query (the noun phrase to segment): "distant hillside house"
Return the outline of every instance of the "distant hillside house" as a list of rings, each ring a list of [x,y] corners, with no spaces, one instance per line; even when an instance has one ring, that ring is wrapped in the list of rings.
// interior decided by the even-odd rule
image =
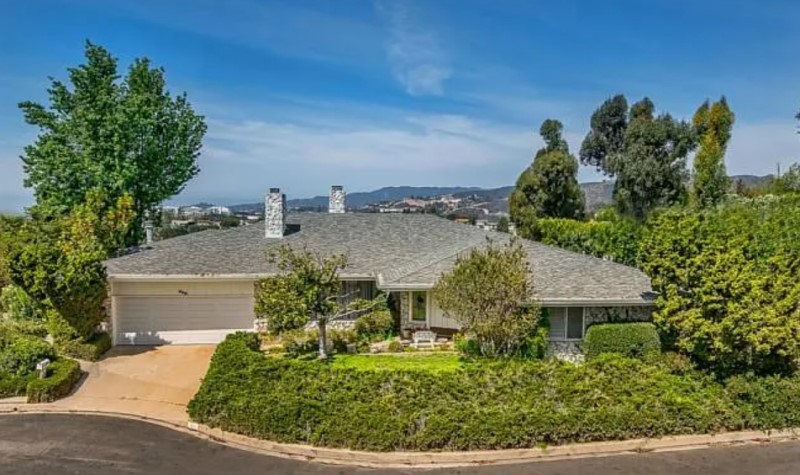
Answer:
[[[331,195],[331,212],[287,214],[285,197],[275,188],[266,195],[265,220],[250,226],[202,232],[157,242],[146,248],[106,262],[110,285],[113,337],[116,345],[216,343],[233,331],[254,331],[254,282],[279,270],[266,258],[267,250],[286,244],[323,254],[346,253],[349,266],[340,274],[347,285],[360,288],[364,296],[381,291],[391,293],[397,298],[403,329],[430,329],[448,334],[460,328],[456,320],[444,314],[430,292],[442,273],[451,271],[458,257],[487,244],[487,236],[500,243],[510,238],[508,234],[487,231],[427,214],[389,213],[346,213],[344,193],[340,188]],[[547,311],[551,329],[551,351],[566,355],[575,354],[589,324],[609,320],[646,320],[651,316],[652,294],[649,278],[637,269],[530,241],[522,241],[530,261],[537,300]]]

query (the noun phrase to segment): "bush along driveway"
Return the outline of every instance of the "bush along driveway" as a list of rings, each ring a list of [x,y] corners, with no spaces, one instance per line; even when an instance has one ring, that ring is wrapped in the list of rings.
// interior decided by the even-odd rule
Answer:
[[[554,361],[467,363],[453,371],[405,370],[363,370],[316,362],[268,357],[259,352],[257,336],[237,333],[219,345],[200,390],[188,406],[191,419],[227,431],[280,442],[377,451],[471,450],[534,447],[545,445],[753,429],[783,428],[800,425],[800,408],[793,403],[800,395],[800,380],[775,378],[756,379],[736,378],[724,385],[686,367],[662,362],[652,363],[606,355],[580,366]]]

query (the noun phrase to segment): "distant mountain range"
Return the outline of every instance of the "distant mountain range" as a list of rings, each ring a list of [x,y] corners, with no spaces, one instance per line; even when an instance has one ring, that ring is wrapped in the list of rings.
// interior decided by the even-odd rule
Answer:
[[[347,206],[355,208],[387,201],[394,201],[412,197],[427,198],[437,196],[476,191],[488,191],[477,187],[423,187],[400,186],[396,187],[386,187],[368,192],[359,192],[347,193]],[[311,198],[295,199],[287,200],[287,207],[292,208],[327,208],[329,196],[316,196]],[[254,211],[258,212],[263,211],[264,203],[257,203],[241,204],[229,206],[232,211],[239,212]]]
[[[400,186],[382,188],[368,192],[356,192],[347,194],[347,208],[359,208],[384,202],[391,202],[409,198],[430,198],[446,195],[452,195],[457,198],[468,198],[470,202],[481,202],[486,204],[480,205],[493,212],[508,211],[507,200],[514,187],[508,186],[488,189],[476,187],[425,187]],[[614,181],[608,180],[600,182],[589,182],[580,184],[586,199],[587,209],[594,210],[602,206],[611,204],[614,185]],[[328,196],[316,196],[312,198],[287,200],[287,204],[290,209],[325,209],[328,205]],[[730,177],[733,182],[740,180],[748,187],[759,186],[773,176],[735,175]],[[263,212],[264,202],[257,203],[241,204],[229,206],[232,211],[239,212],[251,212],[258,213]]]

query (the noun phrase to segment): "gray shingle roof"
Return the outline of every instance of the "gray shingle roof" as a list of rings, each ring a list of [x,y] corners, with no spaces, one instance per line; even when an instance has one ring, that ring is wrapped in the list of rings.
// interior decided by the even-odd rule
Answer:
[[[297,247],[305,247],[319,254],[346,253],[349,265],[341,275],[346,278],[374,278],[384,288],[423,288],[432,286],[442,273],[451,269],[457,258],[475,247],[485,245],[487,236],[497,241],[508,239],[508,235],[484,231],[469,225],[455,223],[432,215],[414,214],[351,214],[301,213],[288,215],[289,233],[282,239],[265,239],[263,223],[226,230],[211,230],[157,242],[149,248],[107,261],[106,265],[110,277],[118,279],[147,276],[215,276],[264,275],[276,272],[275,266],[266,257],[268,250],[275,249],[284,243]],[[530,241],[523,241],[532,268],[537,296],[544,301],[650,302],[650,279],[637,269]]]

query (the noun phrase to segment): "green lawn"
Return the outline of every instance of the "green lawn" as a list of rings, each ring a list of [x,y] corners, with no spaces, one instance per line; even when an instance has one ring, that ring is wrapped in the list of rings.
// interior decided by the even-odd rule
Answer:
[[[405,369],[410,369],[428,371],[454,371],[462,365],[458,355],[454,354],[409,354],[387,355],[365,355],[336,355],[331,364],[334,368],[352,368],[367,371],[375,371]]]

